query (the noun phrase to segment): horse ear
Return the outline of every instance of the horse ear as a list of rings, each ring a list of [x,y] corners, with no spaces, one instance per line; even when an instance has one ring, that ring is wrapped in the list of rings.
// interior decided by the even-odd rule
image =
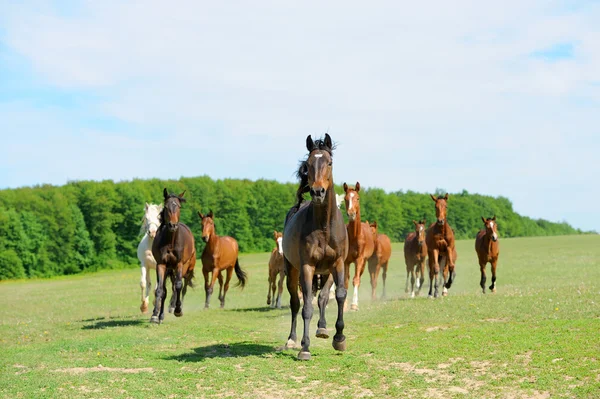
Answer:
[[[145,207],[146,212],[149,208],[149,205],[146,201],[145,206]]]
[[[419,223],[417,221],[413,220],[412,221],[415,226]]]
[[[437,198],[432,194],[430,194],[431,197],[433,201],[437,202]]]
[[[207,217],[213,218],[214,216],[213,211],[211,210],[209,210],[209,214],[208,212]]]
[[[343,185],[344,192],[347,192],[348,190],[348,186],[345,181]]]
[[[311,152],[315,147],[314,141],[312,139],[311,135],[308,135],[306,141],[306,146],[308,151]]]
[[[169,196],[166,186],[163,191],[163,194],[165,201]]]
[[[360,191],[360,184],[357,180],[355,187],[355,191],[358,192]]]
[[[277,232],[278,231],[274,230],[274,237],[276,240],[277,236]]]
[[[378,226],[377,221],[374,221],[373,224],[376,229]]]
[[[494,215],[492,219],[494,221],[496,221],[496,215]]]
[[[486,219],[482,216],[481,218],[484,224],[486,223]]]
[[[197,213],[200,218],[203,219],[204,219],[204,215],[199,211]]]
[[[446,193],[444,199],[447,200],[448,200],[449,195],[447,194],[449,193]]]
[[[332,140],[329,134],[327,132],[325,135],[324,143],[327,148],[331,151],[333,146]]]
[[[180,193],[178,197],[181,199],[183,199],[183,197],[185,194],[187,190],[185,190],[181,193]]]

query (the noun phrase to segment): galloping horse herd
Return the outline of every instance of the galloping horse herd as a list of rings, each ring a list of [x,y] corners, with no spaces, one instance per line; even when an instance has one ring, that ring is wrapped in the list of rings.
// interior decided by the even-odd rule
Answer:
[[[280,309],[284,278],[290,295],[291,328],[286,347],[295,348],[297,339],[296,328],[300,299],[304,298],[302,315],[304,328],[298,360],[310,360],[309,324],[313,314],[312,295],[320,290],[317,301],[320,315],[316,333],[318,338],[329,338],[324,313],[332,291],[338,307],[336,329],[332,344],[336,350],[345,351],[344,315],[351,263],[355,264],[351,310],[358,310],[358,293],[361,277],[367,264],[372,288],[372,299],[376,298],[378,275],[382,271],[384,299],[387,270],[392,251],[390,239],[384,234],[378,234],[377,222],[362,222],[360,214],[360,182],[351,187],[344,183],[345,196],[335,195],[332,170],[334,144],[327,133],[324,139],[313,140],[310,134],[306,140],[308,154],[297,170],[299,182],[295,203],[286,215],[283,233],[274,231],[276,245],[269,260],[267,304]],[[196,256],[194,237],[189,227],[179,221],[180,209],[185,200],[185,191],[179,195],[171,194],[164,188],[164,203],[160,205],[146,204],[142,230],[145,234],[138,247],[138,257],[141,263],[142,312],[147,312],[151,284],[148,269],[156,269],[157,281],[153,313],[150,322],[161,323],[163,319],[167,276],[172,284],[172,294],[168,310],[178,317],[183,315],[182,305],[188,286],[192,286]],[[413,297],[418,294],[425,281],[425,261],[428,257],[429,284],[429,297],[445,296],[454,281],[457,256],[453,231],[447,220],[448,195],[431,197],[435,203],[436,221],[427,227],[426,220],[413,221],[415,230],[408,235],[403,246],[407,273],[406,290]],[[218,278],[220,307],[224,307],[229,284],[234,270],[241,287],[247,283],[247,277],[238,262],[238,244],[234,238],[217,236],[212,210],[206,215],[198,212],[202,227],[202,238],[206,245],[201,256],[206,296],[205,308],[208,308],[215,283]],[[496,269],[499,252],[496,216],[482,219],[486,228],[477,234],[475,245],[481,270],[481,288],[485,294],[486,264],[491,262],[492,278],[491,292],[495,292]],[[342,196],[349,222],[345,224],[341,211]],[[310,193],[311,201],[304,201],[304,193]],[[222,271],[226,272],[224,285]]]

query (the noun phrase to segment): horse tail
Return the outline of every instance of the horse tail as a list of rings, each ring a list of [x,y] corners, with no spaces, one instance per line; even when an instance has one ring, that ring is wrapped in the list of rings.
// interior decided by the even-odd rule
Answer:
[[[235,268],[234,266],[235,273],[239,281],[237,285],[242,287],[242,289],[244,288],[247,280],[247,273],[241,269],[240,265],[239,264],[239,259],[236,259]]]

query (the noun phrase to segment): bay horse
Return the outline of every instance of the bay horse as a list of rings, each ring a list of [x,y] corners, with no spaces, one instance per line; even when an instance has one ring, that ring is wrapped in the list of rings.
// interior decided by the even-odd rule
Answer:
[[[381,299],[385,299],[386,295],[385,287],[388,265],[391,255],[392,250],[391,245],[391,241],[387,235],[378,233],[378,226],[376,221],[370,224],[371,231],[373,235],[374,245],[374,250],[373,255],[369,258],[368,263],[369,273],[371,278],[372,296],[372,300],[376,300],[376,290],[379,273],[382,269],[383,287],[383,291]]]
[[[160,217],[160,224],[152,246],[152,253],[157,263],[157,288],[155,294],[155,307],[150,321],[154,323],[161,323],[164,318],[164,304],[166,296],[166,276],[170,277],[173,283],[173,290],[175,294],[174,315],[180,318],[183,314],[182,305],[188,286],[193,287],[194,268],[196,261],[196,254],[194,238],[190,228],[180,221],[180,207],[186,201],[184,197],[185,191],[178,195],[169,194],[165,187],[163,191],[164,202]]]
[[[301,343],[302,347],[296,358],[308,361],[311,357],[309,349],[310,344],[309,329],[313,311],[312,299],[313,293],[313,276],[318,282],[317,275],[328,276],[319,293],[318,302],[320,314],[316,336],[322,338],[330,337],[326,328],[325,311],[329,297],[329,290],[334,281],[336,285],[335,295],[338,308],[335,334],[332,343],[335,350],[342,351],[346,350],[346,339],[343,333],[344,328],[343,309],[347,291],[345,287],[344,274],[344,263],[348,250],[348,238],[342,214],[336,205],[336,200],[334,188],[332,154],[334,148],[330,135],[326,134],[324,139],[313,140],[310,135],[306,138],[307,158],[301,162],[297,174],[300,181],[296,196],[296,203],[287,214],[283,234],[283,249],[287,288],[290,295],[291,321],[291,328],[286,347],[294,348],[297,338],[296,333],[297,315],[300,305],[297,287],[300,281],[304,301],[302,315],[304,323],[304,331]],[[312,200],[303,202],[303,194],[309,192]]]
[[[344,182],[345,200],[345,206],[349,221],[347,227],[347,231],[349,243],[349,249],[347,257],[345,261],[345,287],[348,288],[350,273],[350,264],[355,263],[355,272],[353,280],[353,285],[354,289],[351,310],[358,310],[358,292],[360,284],[360,280],[368,260],[374,254],[375,244],[369,222],[361,223],[360,210],[360,198],[359,194],[360,188],[360,184],[358,181],[353,189]]]
[[[425,275],[425,261],[427,257],[426,230],[426,219],[419,221],[413,221],[415,231],[408,234],[404,244],[404,254],[407,273],[405,291],[406,293],[410,292],[413,298],[419,294],[420,290],[424,283]],[[416,284],[417,291],[415,294],[415,285]],[[410,291],[409,288],[409,278],[410,280]]]
[[[446,296],[452,284],[455,277],[455,262],[457,258],[455,243],[454,233],[451,227],[447,221],[447,206],[448,194],[446,193],[444,197],[440,196],[436,197],[431,195],[432,200],[435,202],[436,218],[436,222],[432,223],[427,230],[426,235],[426,241],[428,256],[428,261],[430,280],[429,297],[439,297],[439,285],[443,285],[443,290],[442,295]],[[433,282],[435,282],[435,291],[432,296]],[[440,273],[440,264],[442,269],[442,273]]]
[[[204,277],[206,297],[205,308],[209,308],[210,299],[213,292],[213,288],[217,279],[219,282],[219,292],[220,308],[224,308],[225,304],[225,297],[228,290],[231,278],[234,271],[238,279],[238,286],[244,288],[247,280],[246,272],[242,270],[239,264],[238,256],[239,250],[237,241],[233,237],[227,236],[218,236],[215,228],[213,211],[211,209],[207,215],[198,212],[202,225],[202,239],[206,244],[201,259],[203,265],[202,272]],[[226,278],[224,286],[222,272],[224,269],[226,272]],[[213,274],[209,279],[209,273]]]
[[[480,285],[484,294],[485,294],[486,273],[486,266],[488,262],[491,264],[492,278],[492,284],[489,288],[491,292],[496,292],[496,270],[499,253],[499,246],[497,229],[496,216],[486,219],[482,216],[482,220],[485,226],[485,229],[478,232],[475,242],[475,248],[478,258],[480,267],[481,275]]]
[[[274,238],[277,246],[272,250],[268,265],[269,269],[268,270],[269,275],[268,280],[269,286],[267,300],[267,305],[271,305],[272,309],[274,307],[281,308],[281,300],[283,289],[283,284],[285,276],[285,272],[283,259],[282,234],[281,232],[274,231]],[[276,287],[276,284],[277,276],[279,276],[279,281]],[[277,288],[277,297],[275,300],[275,292]],[[273,301],[271,301],[271,291],[272,293]]]
[[[140,232],[144,234],[137,248],[137,256],[141,266],[141,277],[140,281],[141,293],[141,304],[140,309],[142,313],[147,313],[151,286],[150,270],[156,270],[156,261],[152,253],[152,247],[160,222],[159,217],[164,205],[148,204],[146,202]],[[174,307],[174,296],[172,293],[171,303]]]

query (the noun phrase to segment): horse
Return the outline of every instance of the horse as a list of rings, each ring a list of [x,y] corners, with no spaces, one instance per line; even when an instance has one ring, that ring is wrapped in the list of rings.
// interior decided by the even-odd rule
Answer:
[[[146,203],[140,234],[144,233],[142,239],[138,245],[137,250],[137,256],[140,262],[141,268],[141,277],[140,281],[141,293],[141,304],[140,309],[142,313],[147,313],[148,309],[150,291],[151,287],[151,280],[149,272],[150,269],[156,270],[156,262],[152,253],[152,245],[157,231],[160,224],[159,218],[163,205],[150,204]],[[174,295],[170,300],[173,301]]]
[[[338,308],[335,334],[331,343],[335,350],[342,351],[346,350],[346,339],[343,333],[344,328],[343,309],[347,292],[344,279],[344,264],[348,251],[348,237],[341,211],[337,208],[334,188],[332,155],[334,147],[330,135],[326,134],[324,139],[313,140],[310,135],[306,138],[307,158],[300,163],[297,174],[300,181],[296,194],[296,204],[291,208],[286,216],[283,235],[283,247],[287,289],[290,295],[291,329],[285,348],[295,348],[297,338],[296,333],[297,316],[300,306],[297,286],[300,282],[304,300],[302,315],[304,323],[304,331],[301,343],[302,347],[296,358],[308,361],[311,357],[309,349],[310,344],[309,329],[313,311],[312,299],[313,291],[313,278],[320,274],[322,278],[328,275],[327,280],[322,285],[318,300],[320,315],[316,336],[320,338],[329,338],[326,326],[325,311],[329,297],[329,290],[334,281],[336,285],[335,295]],[[311,196],[311,201],[303,201],[303,194],[309,192]]]
[[[152,253],[157,263],[157,288],[155,294],[155,306],[150,322],[161,324],[164,318],[164,303],[166,296],[166,276],[170,277],[173,283],[173,289],[175,297],[174,310],[174,316],[179,317],[183,316],[182,305],[188,286],[193,287],[194,268],[196,261],[196,254],[194,238],[190,228],[180,221],[180,207],[186,201],[184,197],[185,191],[178,195],[169,194],[165,187],[163,191],[164,202],[160,217],[160,225],[152,246]]]
[[[438,287],[443,284],[443,290],[442,295],[446,296],[452,284],[456,274],[454,270],[457,257],[455,245],[454,232],[446,220],[448,193],[444,197],[440,196],[436,197],[431,195],[432,200],[435,202],[436,216],[436,222],[432,223],[427,230],[426,235],[426,241],[428,256],[428,261],[430,280],[429,297],[432,297],[433,283],[435,277],[435,291],[433,297],[439,297]],[[440,275],[440,264],[443,272]]]
[[[344,182],[345,200],[345,206],[349,221],[347,225],[347,231],[349,242],[349,249],[347,257],[345,261],[345,287],[348,289],[351,262],[355,264],[355,273],[353,281],[354,290],[351,310],[358,310],[358,292],[360,284],[360,280],[368,260],[373,255],[375,247],[375,243],[373,239],[371,228],[368,222],[361,223],[360,212],[360,199],[359,192],[361,183],[357,182],[354,188],[351,188]]]
[[[480,267],[481,275],[480,285],[484,294],[485,294],[486,273],[486,266],[488,262],[491,264],[492,278],[492,284],[489,288],[491,292],[496,292],[496,270],[499,253],[499,246],[497,229],[496,216],[486,219],[482,216],[482,220],[485,226],[485,229],[478,232],[475,242],[475,248],[478,258]]]
[[[371,231],[373,235],[374,245],[374,250],[373,255],[369,258],[368,263],[369,273],[371,278],[372,300],[376,300],[376,292],[377,282],[380,270],[382,270],[383,286],[383,291],[381,299],[385,299],[386,297],[385,285],[389,260],[390,259],[392,250],[391,245],[391,241],[387,235],[378,233],[378,226],[376,221],[370,224]]]
[[[267,305],[271,305],[272,309],[274,307],[281,308],[281,300],[283,289],[283,285],[285,274],[283,259],[282,236],[281,232],[274,231],[274,238],[277,246],[272,250],[268,266],[269,277],[268,278],[269,286],[267,300]],[[276,281],[279,274],[279,281],[276,288]],[[277,298],[275,301],[275,293],[277,287]],[[271,293],[272,291],[273,301],[271,301]]]
[[[227,236],[218,236],[215,228],[213,211],[211,209],[207,215],[198,212],[202,225],[202,239],[206,244],[202,254],[201,259],[203,265],[202,272],[204,277],[206,297],[205,308],[209,308],[210,299],[212,294],[215,283],[218,277],[219,285],[219,292],[220,308],[224,308],[225,304],[225,297],[228,290],[231,278],[234,271],[238,279],[238,284],[243,290],[247,280],[247,276],[246,272],[242,270],[239,264],[238,255],[239,250],[237,241],[233,237]],[[224,288],[222,270],[226,270],[226,278]],[[209,280],[209,273],[213,274]]]
[[[420,221],[413,221],[415,231],[408,234],[404,244],[404,255],[407,273],[405,291],[406,293],[411,292],[411,297],[413,298],[419,294],[420,290],[424,283],[425,275],[425,261],[427,257],[427,246],[425,237],[426,235],[426,220],[424,219]],[[417,291],[415,294],[415,282],[416,284]],[[409,288],[409,278],[410,280],[410,291]]]

